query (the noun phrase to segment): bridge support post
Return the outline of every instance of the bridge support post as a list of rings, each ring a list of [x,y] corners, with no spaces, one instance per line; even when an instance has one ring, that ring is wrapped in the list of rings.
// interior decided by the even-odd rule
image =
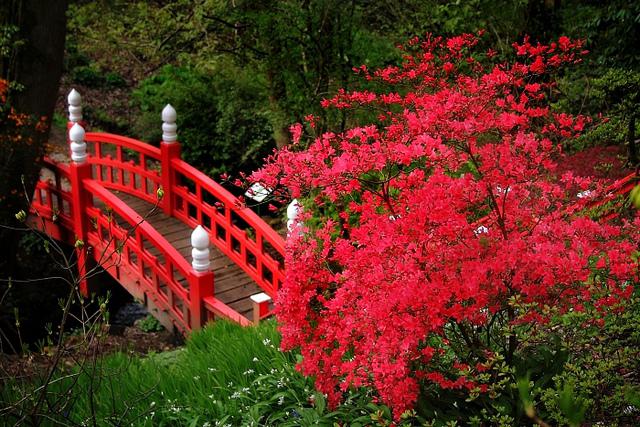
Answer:
[[[209,249],[210,241],[209,236],[205,229],[199,224],[191,234],[192,254],[192,265],[193,271],[189,281],[190,287],[189,293],[190,295],[191,330],[200,329],[207,322],[206,313],[204,307],[203,298],[214,295],[214,275],[210,268]]]
[[[161,117],[163,121],[162,128],[163,132],[161,146],[161,163],[162,185],[164,193],[164,197],[162,201],[162,208],[165,214],[170,216],[174,208],[175,200],[174,201],[173,189],[176,184],[175,179],[175,174],[171,165],[173,159],[180,158],[180,145],[177,139],[177,127],[176,122],[177,114],[174,108],[168,103],[162,111]]]
[[[262,318],[263,318],[268,314],[269,310],[269,305],[271,301],[271,297],[265,293],[259,293],[251,296],[250,298],[252,302],[253,316],[253,323],[258,324]]]
[[[71,188],[72,192],[72,210],[74,226],[74,232],[76,237],[75,248],[77,258],[78,272],[80,278],[79,283],[81,294],[86,297],[89,293],[87,282],[87,274],[92,257],[88,254],[87,235],[89,222],[86,213],[86,208],[92,204],[89,194],[84,188],[83,181],[92,177],[91,165],[87,161],[86,143],[84,141],[85,131],[78,123],[74,123],[69,131],[70,148],[72,161],[69,167]]]

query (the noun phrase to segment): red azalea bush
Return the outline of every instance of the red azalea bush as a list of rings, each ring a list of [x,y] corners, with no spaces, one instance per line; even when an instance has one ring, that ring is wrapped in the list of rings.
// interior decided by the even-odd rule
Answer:
[[[483,392],[488,386],[478,378],[495,352],[500,350],[509,364],[519,345],[517,327],[547,323],[551,314],[596,307],[602,314],[612,310],[632,292],[639,268],[631,255],[636,248],[638,224],[627,221],[601,224],[583,216],[568,214],[567,207],[587,198],[575,198],[580,191],[596,196],[602,187],[586,178],[554,173],[561,140],[576,136],[590,121],[586,118],[554,113],[547,104],[554,87],[551,75],[561,66],[581,61],[582,43],[563,37],[551,45],[515,44],[517,62],[511,64],[493,63],[494,51],[478,52],[478,36],[468,34],[448,39],[433,37],[409,42],[403,64],[370,72],[365,66],[356,70],[371,86],[375,83],[384,90],[341,92],[322,103],[325,108],[377,111],[379,121],[335,133],[327,132],[307,144],[302,143],[303,125],[293,126],[294,143],[275,154],[252,178],[271,188],[285,188],[292,197],[301,198],[302,212],[287,241],[286,278],[276,305],[284,349],[299,348],[303,357],[300,370],[315,377],[317,386],[335,405],[348,387],[371,386],[397,416],[414,405],[425,386]]]

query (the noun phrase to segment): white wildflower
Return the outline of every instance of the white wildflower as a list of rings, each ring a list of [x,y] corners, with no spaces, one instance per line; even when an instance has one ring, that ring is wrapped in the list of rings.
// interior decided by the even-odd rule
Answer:
[[[474,230],[474,233],[476,236],[480,234],[487,234],[489,231],[489,229],[485,226],[482,225],[480,226]]]

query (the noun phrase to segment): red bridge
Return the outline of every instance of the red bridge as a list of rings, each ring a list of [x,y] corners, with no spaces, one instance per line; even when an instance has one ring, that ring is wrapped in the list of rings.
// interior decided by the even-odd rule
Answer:
[[[73,89],[69,96],[69,138],[71,142],[71,162],[47,159],[31,205],[30,223],[56,239],[76,246],[81,291],[87,296],[89,283],[97,265],[101,266],[135,297],[146,304],[152,314],[168,327],[174,327],[183,332],[198,328],[213,317],[224,317],[245,325],[271,314],[271,301],[275,298],[283,279],[284,240],[254,212],[240,204],[238,199],[213,180],[180,159],[180,145],[177,141],[176,111],[168,104],[162,112],[163,140],[158,148],[134,139],[106,133],[85,132],[81,126],[82,112],[80,95]]]

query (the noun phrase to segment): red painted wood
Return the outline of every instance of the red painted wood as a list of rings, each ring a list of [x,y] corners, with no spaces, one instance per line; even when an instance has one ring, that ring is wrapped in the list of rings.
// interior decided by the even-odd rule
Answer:
[[[204,273],[194,272],[190,275],[189,282],[190,286],[191,308],[191,329],[198,329],[202,327],[208,319],[205,306],[203,302],[205,298],[213,297],[214,293],[214,276],[213,272],[206,272]]]
[[[140,291],[154,298],[156,304],[171,315],[177,328],[185,332],[191,330],[191,319],[184,313],[193,306],[192,293],[179,282],[179,277],[185,277],[191,283],[196,274],[181,254],[155,229],[137,213],[116,196],[95,180],[87,179],[83,183],[88,192],[107,206],[130,226],[130,230],[126,230],[116,224],[118,223],[106,213],[96,208],[86,210],[87,216],[94,219],[97,227],[88,233],[89,244],[94,248],[94,257],[112,275],[120,274],[116,270],[125,270],[135,277]],[[155,256],[141,244],[143,240],[157,251],[162,257]],[[169,293],[164,295],[160,287],[166,287]],[[159,262],[161,257],[165,262]]]
[[[266,242],[279,254],[284,257],[284,240],[254,212],[242,206],[234,196],[213,180],[184,161],[177,159],[172,162],[172,168],[177,177],[188,180],[196,184],[195,192],[184,186],[176,185],[173,191],[176,198],[182,200],[182,203],[176,203],[173,216],[192,227],[201,223],[210,234],[212,243],[239,266],[268,294],[274,299],[284,277],[284,266],[267,253]],[[252,233],[248,233],[234,224],[232,220],[232,214],[250,226]],[[219,206],[212,206],[203,200],[203,190],[219,202]],[[211,226],[201,219],[205,216],[210,219]],[[255,261],[251,263],[247,256],[248,252]],[[194,216],[190,211],[190,205],[196,211]],[[219,235],[218,228],[224,231],[224,236]],[[254,234],[253,238],[248,234]]]
[[[90,163],[78,164],[71,162],[69,169],[69,175],[71,187],[73,190],[71,194],[72,202],[72,212],[76,245],[77,266],[79,277],[79,283],[81,294],[86,297],[89,296],[86,276],[90,266],[90,257],[87,256],[87,241],[88,219],[84,212],[91,206],[91,200],[84,187],[83,181],[91,177],[91,167]]]
[[[162,187],[164,191],[164,198],[162,202],[163,209],[166,215],[171,216],[174,209],[174,204],[173,191],[175,184],[175,175],[173,172],[171,167],[173,159],[180,159],[180,144],[177,142],[169,143],[162,141],[161,146]]]
[[[211,320],[216,316],[232,320],[244,326],[249,326],[253,324],[246,317],[242,316],[234,310],[211,295],[210,297],[205,297],[203,300],[205,308],[210,315]]]
[[[84,138],[89,146],[89,163],[93,166],[96,172],[94,178],[106,188],[131,194],[151,203],[155,203],[157,190],[162,184],[162,178],[160,173],[161,153],[160,149],[134,139],[113,134],[88,132]],[[137,157],[137,161],[125,160],[125,154]],[[149,168],[147,162],[155,163],[158,168]]]

